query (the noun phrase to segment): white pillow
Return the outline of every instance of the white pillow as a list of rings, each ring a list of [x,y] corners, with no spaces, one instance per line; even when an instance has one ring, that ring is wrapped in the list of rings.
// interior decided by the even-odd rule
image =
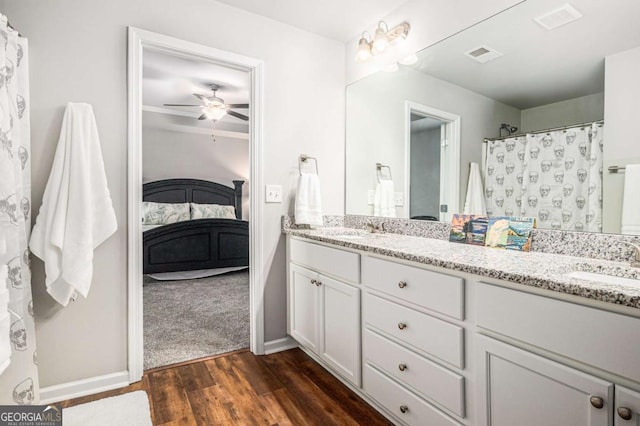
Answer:
[[[142,223],[146,225],[162,225],[190,220],[190,210],[189,203],[168,203],[142,202]]]
[[[230,205],[206,204],[191,203],[191,219],[214,218],[236,219],[235,207]]]

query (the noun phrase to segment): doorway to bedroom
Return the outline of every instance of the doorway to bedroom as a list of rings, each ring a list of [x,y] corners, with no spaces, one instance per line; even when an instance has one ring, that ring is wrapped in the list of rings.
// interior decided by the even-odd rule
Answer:
[[[141,207],[142,229],[143,338],[144,370],[157,368],[247,348],[250,344],[249,222],[251,189],[250,174],[251,72],[207,61],[150,49],[142,49],[142,203]]]

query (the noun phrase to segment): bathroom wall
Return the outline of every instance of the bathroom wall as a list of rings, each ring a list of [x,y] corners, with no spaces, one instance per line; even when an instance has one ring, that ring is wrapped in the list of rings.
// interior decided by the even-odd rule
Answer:
[[[574,124],[578,124],[602,120],[604,117],[604,92],[594,94],[580,97],[550,104],[522,110],[521,121],[521,127],[518,132],[527,132]]]
[[[233,187],[232,180],[244,180],[243,191],[243,220],[249,220],[249,204],[251,188],[249,177],[250,163],[249,140],[222,137],[218,136],[214,142],[210,135],[178,132],[144,126],[142,135],[143,143],[142,161],[143,165],[143,182],[174,178],[191,178],[209,180]]]
[[[412,129],[411,138],[410,183],[411,181],[410,208],[410,217],[427,215],[439,217],[440,191],[440,153],[441,129],[438,127],[426,130],[416,131]]]
[[[48,386],[127,370],[126,193],[127,129],[126,35],[128,25],[264,60],[264,183],[282,185],[286,201],[294,187],[297,174],[297,154],[306,153],[317,157],[320,165],[324,212],[328,214],[344,214],[344,160],[344,44],[210,0],[110,0],[21,0],[1,2],[0,6],[13,25],[30,39],[33,205],[37,212],[51,167],[65,105],[67,101],[88,102],[94,106],[100,135],[107,176],[119,225],[118,232],[95,251],[94,280],[88,299],[76,301],[63,309],[55,305],[45,291],[42,263],[34,260],[33,282],[41,386]],[[280,216],[291,211],[289,203],[265,205],[261,227],[263,234],[263,273],[266,279],[265,300],[266,340],[281,338],[286,334],[285,246],[280,229]]]
[[[347,193],[346,210],[348,214],[369,215],[367,192],[375,187],[375,162],[381,162],[391,166],[396,193],[405,189],[405,101],[410,101],[461,116],[460,175],[460,210],[463,206],[469,171],[469,162],[474,161],[480,163],[482,155],[482,140],[486,137],[497,137],[500,123],[509,123],[520,126],[520,110],[506,105],[482,95],[406,67],[402,67],[399,71],[392,73],[380,72],[347,87],[347,156]],[[399,217],[407,217],[407,202],[396,210]]]
[[[404,21],[408,21],[411,26],[409,36],[403,43],[401,48],[394,50],[397,54],[395,58],[390,55],[386,57],[386,61],[398,60],[407,55],[421,50],[496,14],[523,1],[524,0],[459,0],[455,1],[447,0],[408,0],[397,9],[385,16],[380,18],[366,27],[354,29],[354,36],[346,45],[345,56],[347,85],[380,70],[381,66],[380,61],[369,61],[365,63],[356,63],[354,59],[357,46],[360,36],[365,30],[373,35],[379,20],[384,20],[390,28]]]
[[[604,197],[603,214],[606,220],[603,224],[603,231],[620,233],[623,189],[625,173],[607,173],[608,166],[623,166],[627,164],[640,164],[640,144],[638,140],[638,119],[640,115],[640,46],[605,58],[605,130],[604,172],[603,191]]]

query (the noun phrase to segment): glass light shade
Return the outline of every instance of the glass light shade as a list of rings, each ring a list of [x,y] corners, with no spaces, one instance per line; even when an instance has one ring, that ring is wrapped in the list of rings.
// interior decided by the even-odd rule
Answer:
[[[398,63],[394,62],[389,64],[388,64],[383,67],[383,71],[388,72],[394,72],[398,70]]]
[[[369,44],[365,38],[364,37],[359,40],[359,43],[355,59],[357,63],[358,62],[364,62],[368,60],[371,56],[371,49]]]
[[[418,60],[418,58],[416,54],[411,54],[400,60],[399,63],[403,65],[411,65],[415,64]]]
[[[389,43],[386,33],[383,28],[379,26],[376,31],[372,44],[372,49],[373,53],[382,53],[387,47]]]
[[[227,114],[227,110],[225,106],[211,105],[208,106],[204,108],[203,107],[203,112],[206,116],[209,119],[214,120],[218,120],[220,119]]]

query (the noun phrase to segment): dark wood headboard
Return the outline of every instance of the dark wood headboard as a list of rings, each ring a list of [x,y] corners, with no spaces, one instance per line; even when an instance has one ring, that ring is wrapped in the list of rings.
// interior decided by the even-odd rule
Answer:
[[[155,181],[143,184],[143,201],[170,203],[189,203],[231,205],[235,207],[237,220],[242,218],[242,190],[243,180],[233,180],[234,188],[228,187],[218,183],[196,179],[167,179],[165,180]]]

